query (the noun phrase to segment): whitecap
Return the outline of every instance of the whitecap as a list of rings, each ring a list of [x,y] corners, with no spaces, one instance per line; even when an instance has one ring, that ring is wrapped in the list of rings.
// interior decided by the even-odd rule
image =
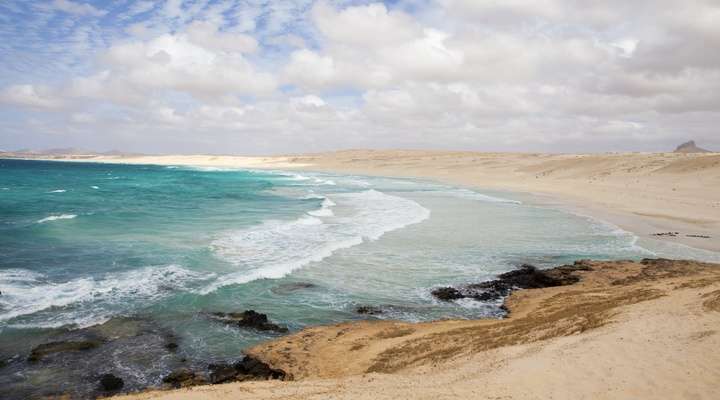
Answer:
[[[67,191],[64,189],[56,189],[58,190],[53,190],[48,193],[63,193]]]
[[[322,205],[320,209],[308,212],[309,215],[317,217],[330,217],[334,216],[334,211],[330,208],[336,205],[333,201],[326,197],[323,200]]]
[[[95,185],[91,186],[91,188],[96,190],[100,188],[97,186],[93,186]]]
[[[429,191],[430,194],[446,195],[473,200],[476,200],[484,202],[499,203],[522,204],[522,202],[520,201],[503,198],[484,194],[467,189],[457,188],[459,189],[449,189],[445,190]]]
[[[268,221],[258,226],[238,231],[227,233],[213,242],[212,248],[218,256],[235,265],[240,270],[222,277],[201,291],[201,293],[209,293],[223,286],[244,283],[263,278],[280,278],[305,265],[322,260],[328,257],[338,250],[358,245],[367,240],[376,240],[386,233],[423,221],[429,217],[430,211],[411,200],[386,194],[373,190],[363,192],[337,194],[325,204],[328,208],[336,204],[347,210],[348,215],[336,216],[327,216],[322,219],[315,216],[304,216],[294,221]]]
[[[110,273],[97,278],[86,277],[62,282],[53,281],[43,274],[23,269],[13,269],[0,271],[0,311],[0,322],[41,312],[52,308],[53,312],[49,315],[44,315],[36,321],[22,322],[27,326],[48,327],[75,324],[94,323],[108,316],[114,306],[127,307],[129,303],[134,301],[145,304],[165,296],[175,290],[187,290],[192,282],[214,278],[214,274],[202,274],[184,269],[176,265],[160,267],[150,267],[118,273]]]
[[[73,219],[77,217],[77,215],[75,214],[63,214],[59,215],[52,215],[41,219],[35,222],[40,223],[50,222],[52,221],[68,219]]]

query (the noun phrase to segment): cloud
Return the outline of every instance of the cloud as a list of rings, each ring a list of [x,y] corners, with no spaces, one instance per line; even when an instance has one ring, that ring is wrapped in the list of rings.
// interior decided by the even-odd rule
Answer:
[[[33,108],[51,110],[60,108],[63,104],[59,97],[55,96],[49,88],[45,87],[40,87],[28,84],[15,85],[5,88],[0,94],[0,102],[15,106],[25,106]]]
[[[90,4],[86,3],[75,2],[70,0],[54,0],[49,3],[42,6],[46,9],[61,11],[67,13],[82,16],[88,16],[101,17],[107,14],[107,12],[99,9]]]
[[[27,108],[27,114],[12,115],[13,120],[0,123],[0,147],[23,147],[1,133],[27,126],[28,135],[53,130],[63,118],[70,141],[94,140],[109,147],[129,146],[135,151],[275,152],[324,150],[351,147],[431,147],[500,150],[660,150],[691,137],[710,147],[720,147],[720,137],[714,127],[720,123],[720,53],[707,50],[720,47],[720,6],[715,0],[697,0],[680,4],[670,0],[579,2],[571,0],[404,0],[385,2],[339,0],[137,1],[110,10],[118,19],[76,22],[72,15],[101,16],[106,14],[85,3],[53,2],[47,14],[28,16],[28,29],[0,28],[0,100],[6,107]],[[21,13],[30,6],[12,2],[13,13]]]

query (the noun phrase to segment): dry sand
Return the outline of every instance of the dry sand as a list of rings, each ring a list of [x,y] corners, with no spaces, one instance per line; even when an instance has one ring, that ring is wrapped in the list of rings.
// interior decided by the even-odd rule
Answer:
[[[519,399],[717,399],[720,385],[720,266],[693,262],[608,262],[591,264],[593,271],[578,272],[584,279],[576,285],[514,292],[506,302],[511,312],[509,319],[476,321],[440,321],[431,323],[365,322],[313,328],[253,348],[249,352],[294,375],[293,382],[245,382],[135,395],[133,399],[432,399],[460,398]],[[720,252],[720,154],[593,154],[587,155],[497,154],[464,152],[355,150],[313,155],[256,158],[223,156],[157,156],[151,157],[79,156],[84,161],[313,170],[360,174],[427,178],[458,185],[550,195],[544,200],[608,220],[643,237],[664,231],[680,232],[680,236],[658,238]],[[687,234],[712,236],[708,238],[690,238]]]

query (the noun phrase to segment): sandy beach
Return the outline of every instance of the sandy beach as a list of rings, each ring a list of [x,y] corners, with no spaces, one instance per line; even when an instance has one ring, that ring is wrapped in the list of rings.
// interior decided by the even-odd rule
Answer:
[[[695,262],[648,261],[639,262],[587,262],[587,270],[573,271],[581,282],[567,286],[516,291],[505,301],[511,315],[504,320],[446,321],[418,324],[372,321],[311,328],[249,349],[248,353],[289,374],[293,381],[243,382],[128,395],[132,399],[228,399],[237,397],[259,399],[379,399],[383,398],[600,399],[631,398],[712,399],[720,388],[720,361],[715,350],[720,343],[718,297],[720,290],[720,266]],[[720,248],[720,154],[592,154],[588,155],[496,154],[461,152],[355,150],[321,154],[273,157],[196,156],[72,156],[79,161],[248,168],[295,169],[330,172],[430,179],[455,185],[535,194],[538,203],[565,208],[606,220],[645,238],[653,238],[719,252]],[[679,232],[673,236],[652,236],[662,232]]]

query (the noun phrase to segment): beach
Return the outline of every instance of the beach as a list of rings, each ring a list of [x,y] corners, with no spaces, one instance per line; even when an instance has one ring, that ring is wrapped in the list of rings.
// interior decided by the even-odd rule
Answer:
[[[581,154],[495,153],[408,150],[349,150],[316,154],[263,157],[215,156],[210,155],[126,156],[103,156],[93,155],[57,156],[52,159],[97,162],[281,169],[295,169],[368,175],[424,178],[462,186],[530,193],[546,197],[546,203],[553,204],[606,220],[640,236],[647,237],[656,233],[679,232],[678,236],[654,236],[654,238],[720,252],[720,241],[688,236],[720,236],[720,153],[627,153]]]
[[[588,271],[575,271],[581,282],[567,286],[516,291],[505,301],[510,317],[502,320],[453,320],[414,324],[390,321],[355,322],[311,328],[255,346],[246,352],[293,377],[289,381],[243,382],[137,394],[129,397],[141,399],[224,399],[239,396],[262,399],[373,398],[713,398],[720,376],[720,361],[714,351],[720,343],[717,306],[720,278],[717,265],[692,262],[590,262]],[[427,179],[466,187],[532,194],[536,203],[556,207],[610,222],[642,238],[713,251],[720,251],[720,154],[645,153],[573,155],[469,153],[463,152],[354,150],[330,153],[259,158],[222,156],[72,156],[81,161],[138,164],[187,165],[211,167],[296,170]]]

